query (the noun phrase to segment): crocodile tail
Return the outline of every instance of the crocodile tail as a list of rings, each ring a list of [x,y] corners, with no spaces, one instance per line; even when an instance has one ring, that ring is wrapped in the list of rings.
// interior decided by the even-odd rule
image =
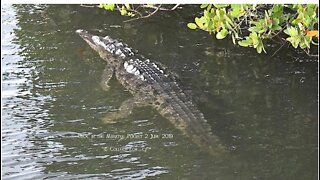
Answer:
[[[178,93],[174,92],[170,92],[172,93],[166,95],[162,95],[161,98],[162,104],[158,108],[161,115],[170,120],[170,122],[176,126],[176,128],[183,132],[187,136],[197,145],[203,150],[214,156],[225,153],[226,149],[222,144],[220,140],[217,136],[213,135],[210,126],[205,119],[203,115],[192,103],[186,96],[183,92]]]

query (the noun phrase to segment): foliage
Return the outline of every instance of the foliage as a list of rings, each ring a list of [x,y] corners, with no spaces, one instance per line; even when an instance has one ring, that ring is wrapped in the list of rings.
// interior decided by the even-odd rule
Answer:
[[[217,39],[223,39],[230,36],[234,44],[237,44],[243,47],[252,47],[256,49],[258,53],[264,52],[266,53],[264,42],[268,40],[274,41],[283,45],[288,41],[295,48],[300,48],[304,50],[308,53],[311,45],[318,45],[318,29],[316,29],[318,24],[318,5],[314,4],[294,4],[288,5],[278,4],[270,5],[260,4],[256,5],[250,4],[203,4],[199,7],[204,10],[201,17],[196,17],[193,23],[187,23],[187,27],[194,30],[199,29],[209,32],[209,34],[214,34]],[[163,8],[162,5],[148,4],[135,5],[131,4],[101,4],[97,7],[110,11],[118,10],[122,16],[135,17],[124,22],[126,22],[138,19],[147,18],[154,14],[159,10],[172,11],[179,7],[179,3],[171,8]]]
[[[153,4],[142,4],[138,5],[130,4],[101,4],[97,7],[110,11],[114,11],[112,10],[117,9],[120,13],[120,14],[124,16],[135,17],[134,19],[130,19],[125,21],[126,22],[134,20],[143,18],[147,18],[151,16],[160,10],[161,11],[172,11],[178,8],[179,6],[179,4],[177,4],[170,8],[163,8],[161,4],[157,5]],[[166,5],[169,6],[171,5]]]
[[[237,4],[226,4],[222,5],[214,4],[203,4],[199,7],[203,9],[203,15],[200,17],[196,17],[194,23],[188,23],[187,26],[191,29],[201,29],[215,35],[217,39],[223,39],[230,35],[234,44],[238,43],[238,45],[245,47],[252,47],[256,49],[258,53],[266,52],[263,41],[268,39],[276,41],[276,36],[281,41],[277,41],[283,44],[287,41],[291,43],[294,48],[300,47],[308,52],[311,44],[318,45],[318,30],[316,29],[318,21],[317,10],[318,12],[318,5],[313,4],[303,5],[299,4],[287,5],[276,4],[272,5],[259,5]],[[283,31],[288,37],[285,39],[278,35],[283,35]]]
[[[121,14],[121,15],[126,16],[134,17],[137,14],[133,12],[131,12],[132,9],[130,5],[128,4],[123,5],[109,4],[101,4],[97,7],[102,8],[106,10],[113,11],[115,7],[118,9]]]

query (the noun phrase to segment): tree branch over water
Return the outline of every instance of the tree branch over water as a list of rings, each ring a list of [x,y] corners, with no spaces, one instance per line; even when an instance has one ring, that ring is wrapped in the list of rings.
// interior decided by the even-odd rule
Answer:
[[[207,31],[210,35],[214,35],[214,38],[218,40],[224,39],[229,36],[232,40],[233,44],[237,46],[253,48],[259,53],[267,53],[266,47],[266,43],[273,43],[280,44],[280,49],[276,50],[273,55],[277,53],[287,43],[296,49],[301,49],[307,54],[311,56],[310,49],[318,45],[318,4],[292,4],[288,5],[280,4],[201,4],[199,10],[196,14],[199,16],[194,18],[194,22],[186,23],[186,26],[190,29]],[[160,11],[165,11],[169,12],[182,8],[180,4],[171,5],[151,4],[142,4],[138,5],[130,4],[101,4],[97,7],[110,11],[118,10],[121,15],[131,17],[131,19],[125,20],[124,23],[149,18]]]

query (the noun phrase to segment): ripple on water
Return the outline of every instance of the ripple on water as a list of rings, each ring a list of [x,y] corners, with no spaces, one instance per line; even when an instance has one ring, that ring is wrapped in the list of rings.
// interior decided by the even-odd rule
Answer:
[[[33,140],[34,135],[46,130],[45,129],[46,123],[42,120],[46,119],[48,114],[41,107],[43,102],[40,100],[35,98],[31,98],[32,81],[31,81],[33,68],[27,68],[23,65],[24,59],[19,55],[20,47],[13,43],[16,37],[15,36],[14,30],[19,28],[17,26],[16,14],[11,5],[2,5],[2,25],[3,29],[2,44],[2,51],[3,55],[2,64],[2,70],[3,76],[2,87],[2,167],[3,179],[42,179],[44,167],[38,163],[40,153],[42,153]]]

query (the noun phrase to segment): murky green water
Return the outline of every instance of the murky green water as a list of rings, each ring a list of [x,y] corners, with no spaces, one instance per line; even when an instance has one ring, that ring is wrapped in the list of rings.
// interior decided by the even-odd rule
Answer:
[[[195,16],[186,6],[182,11],[168,13],[145,20],[124,24],[125,17],[121,17],[118,13],[106,13],[101,10],[73,5],[3,5],[2,10],[2,122],[2,179],[175,179],[219,179],[223,180],[272,179],[317,179],[318,144],[317,140],[318,120],[318,62],[302,53],[298,54],[289,49],[280,50],[274,57],[270,56],[278,47],[269,47],[269,55],[258,55],[252,49],[238,48],[232,45],[231,41],[213,41],[207,33],[191,31],[184,26]],[[132,96],[114,78],[109,92],[103,91],[99,85],[100,77],[104,68],[104,62],[75,34],[75,30],[80,28],[114,37],[122,40],[149,58],[162,62],[180,74],[183,85],[200,99],[198,106],[212,127],[213,131],[230,151],[226,157],[212,157],[204,153],[187,138],[183,136],[170,123],[151,108],[138,108],[133,115],[114,124],[104,124],[100,121],[105,115],[118,109],[121,102]],[[140,134],[144,136],[154,134],[171,134],[172,138],[135,138],[123,139],[107,137],[107,134],[114,135]],[[135,148],[131,151],[119,151],[120,147]]]

